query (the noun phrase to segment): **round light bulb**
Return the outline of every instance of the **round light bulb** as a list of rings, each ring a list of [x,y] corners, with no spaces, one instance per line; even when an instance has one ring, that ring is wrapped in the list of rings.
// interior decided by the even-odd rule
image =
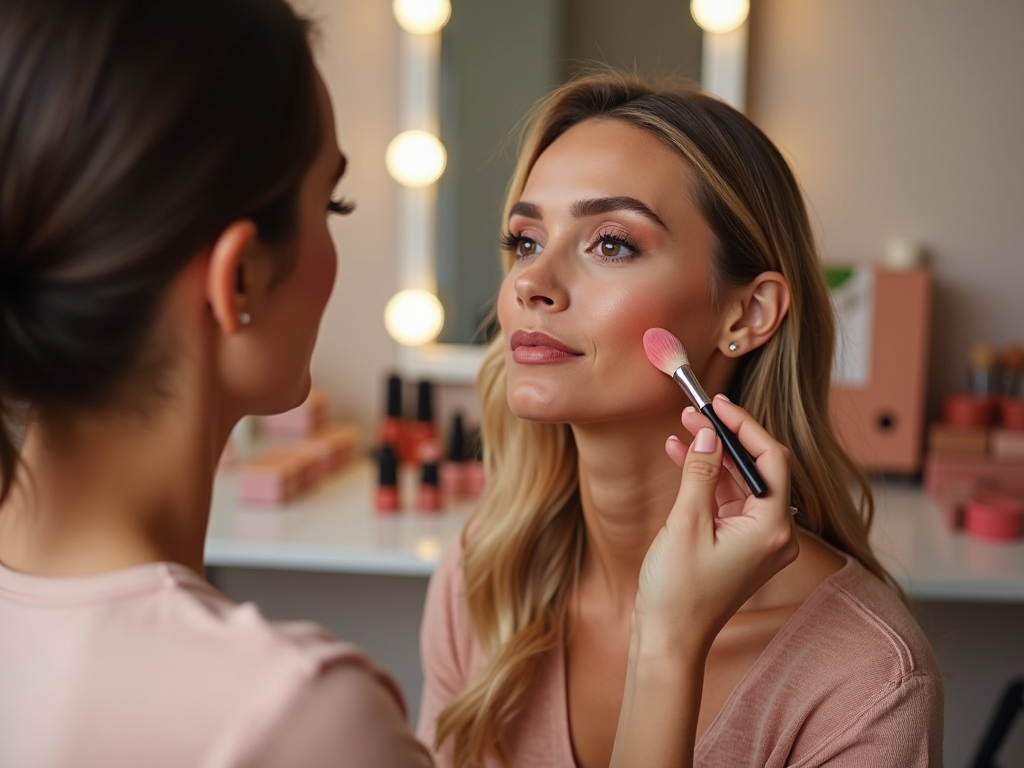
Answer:
[[[439,334],[444,322],[444,312],[440,300],[430,292],[419,289],[408,289],[397,292],[387,303],[384,312],[384,322],[389,335],[398,343],[408,346],[418,346],[434,340]]]
[[[446,151],[439,139],[429,132],[420,130],[409,130],[399,134],[388,145],[385,158],[387,169],[395,180],[406,186],[413,187],[427,186],[435,182],[443,173],[446,163]]]
[[[749,14],[749,0],[691,0],[690,8],[692,16],[699,26],[707,32],[718,33],[727,33],[733,31],[743,24]]]
[[[393,0],[393,12],[400,26],[405,30],[413,34],[430,34],[439,31],[449,20],[451,13],[451,7],[450,0]]]

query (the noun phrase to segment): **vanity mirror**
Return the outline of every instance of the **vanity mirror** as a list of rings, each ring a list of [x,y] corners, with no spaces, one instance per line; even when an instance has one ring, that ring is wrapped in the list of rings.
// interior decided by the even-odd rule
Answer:
[[[486,321],[501,278],[498,244],[501,208],[506,186],[514,168],[518,125],[536,99],[587,67],[603,63],[653,76],[668,75],[695,82],[742,109],[746,55],[746,22],[726,34],[707,32],[698,27],[686,0],[636,0],[628,4],[615,0],[475,0],[464,2],[455,1],[448,24],[431,39],[406,35],[403,44],[403,128],[423,127],[438,133],[448,153],[444,175],[429,189],[403,189],[402,230],[398,288],[421,287],[437,294],[444,308],[445,324],[436,343],[399,349],[399,366],[404,375],[460,383],[473,382],[479,365]],[[695,0],[695,5],[743,5],[745,0]]]

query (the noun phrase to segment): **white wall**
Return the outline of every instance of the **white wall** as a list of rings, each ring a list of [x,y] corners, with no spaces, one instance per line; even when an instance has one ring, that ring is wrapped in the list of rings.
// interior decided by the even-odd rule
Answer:
[[[930,389],[933,405],[941,393],[966,386],[967,353],[973,342],[1024,343],[1024,316],[1020,298],[1024,277],[1020,226],[1024,208],[1024,97],[1024,3],[1001,0],[761,0],[752,4],[749,114],[785,152],[803,185],[827,261],[860,262],[881,258],[885,241],[895,235],[912,235],[929,245],[935,282]]]
[[[936,283],[930,388],[933,404],[943,391],[966,385],[966,353],[973,342],[1024,343],[1024,311],[1019,310],[1024,264],[1017,224],[1024,213],[1024,154],[1019,145],[1024,133],[1024,43],[1024,3],[1001,0],[757,0],[752,9],[748,112],[786,153],[804,187],[827,261],[858,262],[880,258],[886,240],[893,235],[913,235],[930,246]],[[381,322],[382,307],[396,287],[395,266],[398,189],[384,169],[382,152],[398,129],[398,46],[400,33],[387,2],[293,0],[321,23],[320,64],[334,100],[341,146],[352,162],[343,190],[358,202],[357,214],[335,223],[341,265],[314,359],[314,379],[331,393],[334,415],[372,427],[383,405],[383,376],[395,363],[395,349]]]
[[[320,38],[316,46],[319,65],[333,102],[339,145],[350,162],[339,192],[356,202],[356,212],[348,217],[334,218],[331,225],[339,256],[339,268],[334,290],[326,311],[313,361],[313,382],[328,392],[333,417],[357,422],[370,431],[384,407],[384,378],[396,361],[395,346],[383,327],[383,306],[397,288],[396,277],[398,186],[387,173],[384,164],[385,147],[399,129],[399,29],[392,14],[390,2],[371,0],[336,2],[329,0],[294,0],[293,5],[317,23]]]

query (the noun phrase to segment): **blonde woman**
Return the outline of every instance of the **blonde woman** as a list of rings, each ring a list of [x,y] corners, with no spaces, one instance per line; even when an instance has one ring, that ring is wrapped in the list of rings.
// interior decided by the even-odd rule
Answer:
[[[641,343],[645,329],[662,326],[678,336],[703,384],[721,417],[737,421],[741,405],[753,419],[740,427],[745,444],[758,422],[791,456],[791,484],[767,477],[771,498],[797,508],[799,556],[747,600],[706,647],[692,761],[698,766],[932,766],[941,764],[943,692],[935,660],[900,591],[872,553],[867,537],[873,511],[869,485],[839,445],[829,422],[828,395],[834,331],[829,299],[799,188],[779,152],[758,128],[735,110],[699,92],[654,88],[625,76],[602,73],[556,90],[535,112],[505,204],[504,277],[497,310],[502,332],[489,347],[479,380],[489,484],[457,546],[449,551],[430,586],[422,636],[426,681],[419,732],[442,766],[608,766],[627,677],[630,622],[645,555],[674,504],[685,445],[675,437],[685,397],[675,383],[648,363]],[[738,506],[754,504],[729,462],[717,489],[718,527],[732,523]],[[712,436],[702,416],[687,408],[682,424],[695,435],[691,456]],[[702,606],[678,603],[679,622],[707,626]]]

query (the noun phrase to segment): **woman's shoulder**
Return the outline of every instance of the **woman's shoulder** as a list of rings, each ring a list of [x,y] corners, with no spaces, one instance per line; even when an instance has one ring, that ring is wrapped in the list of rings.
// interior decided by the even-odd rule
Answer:
[[[905,749],[907,765],[926,765],[941,750],[943,697],[940,670],[927,638],[897,594],[852,557],[845,555],[843,566],[822,581],[779,632],[736,690],[702,744],[705,754],[720,759],[725,748],[743,733],[759,733],[762,740],[754,750],[760,765],[788,764],[808,759],[807,765],[817,765],[816,759],[843,749],[863,756],[869,765],[878,755],[870,750]]]
[[[479,654],[466,601],[466,588],[462,563],[463,547],[460,537],[452,541],[439,561],[431,578],[428,587],[421,631],[421,649],[425,657],[442,653],[459,662],[466,674],[468,666]]]
[[[844,555],[846,564],[823,583],[808,605],[806,615],[799,618],[799,627],[805,633],[816,628],[827,637],[857,636],[892,664],[894,673],[911,674],[915,673],[940,674],[930,645],[923,631],[909,609],[892,588],[868,570],[852,556]]]
[[[295,675],[311,677],[334,665],[349,664],[364,667],[375,676],[381,673],[361,648],[339,638],[318,623],[306,621],[274,621],[265,616],[257,605],[251,602],[236,602],[187,569],[172,566],[168,571],[168,600],[179,603],[178,609],[183,620],[177,623],[180,631],[187,633],[202,633],[211,640],[219,638],[221,643],[211,642],[209,647],[228,646],[233,656],[243,662],[248,658],[270,658],[276,665],[293,667]]]
[[[45,711],[76,712],[82,726],[73,732],[98,734],[97,756],[83,759],[82,764],[145,764],[145,754],[163,753],[169,764],[204,765],[215,751],[226,765],[229,757],[250,760],[273,745],[293,741],[294,734],[328,747],[343,738],[368,748],[392,739],[377,739],[359,717],[339,717],[330,728],[313,728],[309,717],[297,721],[293,712],[310,710],[304,703],[317,702],[333,713],[374,712],[382,725],[399,734],[406,717],[401,693],[391,677],[353,645],[340,640],[315,623],[272,622],[254,604],[237,604],[189,569],[172,563],[155,563],[95,576],[53,579],[22,575],[0,568],[0,618],[20,628],[16,638],[7,644],[19,666],[0,669],[6,680],[5,696],[31,701],[41,717]],[[76,687],[40,685],[52,667],[73,671]],[[118,743],[121,762],[100,760],[101,744]],[[70,730],[60,748],[79,749]],[[31,734],[25,734],[24,749],[35,750]]]

